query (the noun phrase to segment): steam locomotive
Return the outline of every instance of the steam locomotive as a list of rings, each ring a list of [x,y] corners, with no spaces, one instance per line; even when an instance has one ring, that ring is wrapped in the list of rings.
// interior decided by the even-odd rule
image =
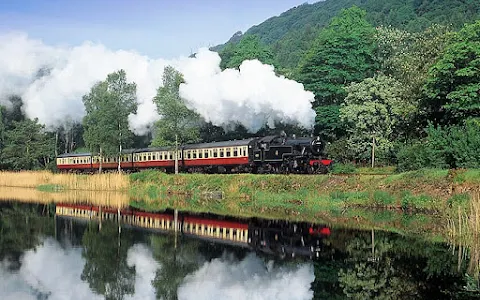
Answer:
[[[88,153],[73,153],[57,155],[56,162],[58,169],[62,171],[76,171],[91,172],[99,168],[101,163],[102,169],[117,169],[119,164],[123,170],[134,171],[151,168],[160,169],[166,172],[174,172],[176,160],[180,172],[217,173],[288,173],[311,174],[326,173],[332,164],[332,160],[322,158],[325,144],[317,137],[288,137],[284,134],[239,140],[182,145],[178,148],[170,147],[131,149],[123,150],[118,157],[102,157]]]

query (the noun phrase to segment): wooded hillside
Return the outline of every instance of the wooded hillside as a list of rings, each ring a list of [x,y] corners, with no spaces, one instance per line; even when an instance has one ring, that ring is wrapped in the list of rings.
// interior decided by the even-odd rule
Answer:
[[[242,36],[249,35],[257,35],[261,42],[271,47],[276,61],[281,68],[292,68],[297,66],[304,53],[311,45],[320,29],[326,26],[341,10],[355,5],[367,12],[366,20],[375,27],[382,25],[393,27],[411,32],[421,32],[433,24],[451,25],[453,29],[459,29],[466,23],[470,23],[478,19],[480,15],[480,1],[476,0],[327,0],[310,4],[306,3],[291,9],[278,16],[270,18],[258,25],[252,27],[243,34],[236,32],[228,42],[211,48],[215,51],[220,51],[228,44],[234,44],[239,42]]]

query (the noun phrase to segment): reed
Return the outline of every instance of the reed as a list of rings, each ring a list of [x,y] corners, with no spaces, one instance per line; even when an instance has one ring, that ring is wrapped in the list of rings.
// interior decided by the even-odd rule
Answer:
[[[129,180],[127,175],[116,173],[109,173],[88,175],[70,174],[57,174],[47,171],[22,171],[20,172],[0,172],[0,186],[9,187],[15,187],[36,188],[40,186],[55,186],[62,189],[75,190],[102,191],[126,191],[129,185]]]
[[[479,277],[480,267],[480,191],[478,190],[472,194],[471,200],[468,206],[459,206],[453,207],[447,219],[447,229],[448,239],[454,252],[457,251],[459,269],[463,262],[468,260],[468,265],[467,272],[475,278],[478,289],[480,286]]]
[[[58,192],[54,193],[41,191],[33,188],[9,187],[0,187],[0,201],[13,201],[27,203],[40,203],[44,204],[57,203],[82,204],[123,208],[128,207],[130,199],[126,193],[111,191],[96,191],[74,190]]]

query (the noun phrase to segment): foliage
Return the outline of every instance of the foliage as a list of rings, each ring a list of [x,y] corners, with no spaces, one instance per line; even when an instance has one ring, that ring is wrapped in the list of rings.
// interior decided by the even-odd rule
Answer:
[[[348,147],[355,150],[356,157],[363,158],[367,158],[371,152],[372,144],[372,139],[375,139],[376,153],[379,157],[386,157],[393,149],[393,142],[399,135],[399,129],[403,127],[403,121],[409,119],[411,114],[415,111],[416,106],[403,98],[404,88],[400,83],[391,77],[380,74],[372,78],[368,78],[359,83],[350,84],[346,89],[348,93],[340,110],[341,120],[345,122],[350,137]]]
[[[108,156],[112,156],[118,154],[121,147],[130,145],[133,135],[129,128],[128,121],[128,116],[132,113],[136,113],[137,106],[136,93],[136,83],[127,83],[126,78],[126,74],[124,70],[120,70],[107,75],[106,80],[95,84],[91,89],[89,93],[83,96],[83,102],[85,106],[86,114],[83,121],[85,131],[83,137],[87,146],[92,153],[100,153]]]
[[[29,118],[22,121],[13,121],[11,125],[11,129],[5,132],[4,139],[5,146],[2,152],[2,159],[4,166],[10,169],[17,170],[27,169],[31,170],[38,169],[44,169],[54,157],[54,142],[53,138],[45,133],[45,126],[38,123],[38,119],[30,120]]]
[[[380,0],[329,0],[299,5],[281,14],[252,27],[246,31],[244,35],[257,35],[262,43],[272,46],[273,52],[280,69],[293,69],[298,65],[304,52],[309,49],[315,37],[311,33],[322,29],[330,22],[332,18],[342,10],[355,5],[367,11],[366,19],[375,27],[388,26],[411,32],[420,32],[434,24],[452,25],[455,30],[467,23],[472,22],[478,19],[480,14],[480,3],[476,0],[439,0],[435,1],[417,0],[413,1],[395,0],[384,1]],[[211,47],[215,51],[230,44],[235,44],[242,35],[238,31],[227,44]]]
[[[183,80],[182,74],[170,66],[164,68],[163,81],[163,85],[158,90],[154,100],[161,119],[155,123],[153,142],[152,140],[151,146],[170,146],[175,145],[176,139],[180,143],[186,143],[197,142],[199,139],[199,132],[198,128],[200,121],[199,115],[187,107],[184,101],[179,94],[179,87]]]
[[[426,131],[428,136],[424,141],[414,143],[406,146],[401,149],[398,154],[398,167],[399,171],[412,170],[428,167],[429,168],[480,168],[480,155],[478,152],[480,145],[480,124],[473,120],[471,120],[462,125],[447,127],[437,127],[429,126]]]
[[[222,60],[220,66],[222,69],[231,68],[238,68],[244,60],[250,60],[257,59],[265,64],[275,65],[272,52],[268,47],[262,44],[257,36],[253,35],[246,35],[241,39],[239,43],[235,44],[228,44],[220,53]]]
[[[375,30],[365,19],[365,12],[356,7],[353,7],[347,10],[343,10],[340,15],[334,18],[327,28],[321,31],[314,45],[306,56],[300,67],[298,77],[299,81],[304,84],[306,89],[314,92],[317,105],[320,104],[328,105],[333,104],[341,104],[346,94],[344,85],[353,82],[357,82],[373,75],[376,65],[374,55],[375,47],[374,36]]]
[[[436,62],[448,42],[450,34],[450,27],[441,25],[433,25],[424,31],[412,33],[391,27],[381,27],[377,28],[377,40],[379,47],[377,56],[381,63],[382,70],[385,74],[390,75],[401,82],[406,88],[406,98],[412,99],[417,98],[421,95],[421,90],[426,81],[430,67]]]
[[[430,70],[428,81],[425,87],[429,101],[428,105],[434,115],[434,119],[438,122],[446,123],[449,120],[441,119],[446,117],[450,119],[462,120],[467,117],[480,117],[480,20],[475,23],[468,25],[454,35],[451,44],[446,47],[444,52],[440,59]]]
[[[334,142],[345,135],[345,126],[341,119],[340,114],[340,105],[332,105],[324,105],[315,107],[316,112],[315,125],[315,131],[323,140],[327,141]]]
[[[3,118],[4,112],[4,107],[2,106],[0,106],[0,158],[2,157],[2,153],[5,145],[5,131],[4,116]],[[0,162],[0,166],[1,168],[1,164]]]
[[[272,45],[272,50],[275,60],[285,76],[292,78],[294,75],[294,71],[303,57],[305,56],[313,44],[320,31],[317,24],[306,24],[305,28],[301,30],[292,30],[287,32],[284,37]]]
[[[331,173],[334,174],[353,174],[357,173],[358,170],[357,169],[352,163],[347,163],[343,164],[339,163],[334,163]]]

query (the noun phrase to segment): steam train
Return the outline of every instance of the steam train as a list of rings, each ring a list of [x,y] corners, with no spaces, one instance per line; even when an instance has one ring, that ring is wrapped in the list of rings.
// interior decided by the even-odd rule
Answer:
[[[331,232],[329,226],[304,223],[295,223],[286,221],[274,220],[252,219],[246,220],[208,215],[193,215],[186,213],[179,213],[176,222],[173,212],[152,213],[130,209],[119,209],[86,205],[56,204],[56,217],[71,218],[79,220],[108,220],[119,223],[124,227],[140,228],[161,233],[176,232],[185,236],[205,240],[211,242],[248,248],[252,250],[284,259],[299,256],[311,258],[318,258],[323,250],[324,240],[330,236]]]
[[[57,168],[61,171],[92,172],[99,168],[101,163],[103,169],[117,169],[119,164],[122,169],[128,171],[135,171],[153,168],[162,170],[166,172],[173,172],[175,168],[175,161],[178,160],[178,167],[181,172],[202,173],[297,173],[304,174],[327,173],[332,164],[332,160],[322,158],[324,143],[317,137],[288,137],[284,135],[276,135],[239,140],[192,144],[184,144],[177,148],[171,147],[132,149],[123,150],[117,157],[102,157],[88,153],[71,153],[58,155],[56,159]]]

